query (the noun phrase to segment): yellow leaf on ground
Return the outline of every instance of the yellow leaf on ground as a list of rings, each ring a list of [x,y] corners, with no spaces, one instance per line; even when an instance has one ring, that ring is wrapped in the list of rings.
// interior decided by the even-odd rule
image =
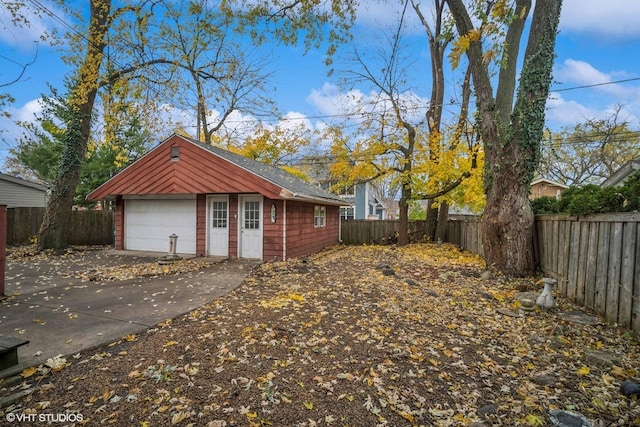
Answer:
[[[542,426],[545,424],[544,423],[540,416],[532,414],[528,414],[525,419],[526,424],[529,426],[537,427],[538,426]]]
[[[314,406],[312,402],[307,402],[309,401],[305,402],[304,401],[304,406],[307,408],[305,409],[312,410]]]
[[[585,366],[583,366],[577,370],[577,375],[581,377],[581,376],[585,376],[589,374],[590,372],[590,371],[589,367]]]
[[[298,294],[293,293],[289,295],[290,299],[294,300],[295,301],[300,302],[304,301],[304,296],[299,294]]]
[[[23,370],[21,374],[23,378],[27,378],[30,377],[37,372],[37,369],[34,367],[28,367]]]

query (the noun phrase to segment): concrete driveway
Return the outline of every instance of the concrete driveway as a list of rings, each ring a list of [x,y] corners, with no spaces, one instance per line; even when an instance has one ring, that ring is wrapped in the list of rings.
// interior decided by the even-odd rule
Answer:
[[[28,345],[20,347],[18,354],[20,365],[0,372],[0,377],[14,373],[28,366],[38,365],[59,354],[69,355],[120,339],[124,336],[141,332],[165,320],[186,313],[207,303],[237,287],[258,262],[254,260],[218,260],[214,265],[194,272],[156,277],[144,277],[119,281],[86,281],[73,276],[73,271],[89,271],[100,266],[131,266],[141,263],[154,262],[160,254],[150,253],[133,253],[109,250],[95,250],[76,253],[75,258],[53,257],[49,259],[28,261],[14,260],[7,262],[5,294],[9,297],[0,304],[0,335],[23,338],[31,341]]]

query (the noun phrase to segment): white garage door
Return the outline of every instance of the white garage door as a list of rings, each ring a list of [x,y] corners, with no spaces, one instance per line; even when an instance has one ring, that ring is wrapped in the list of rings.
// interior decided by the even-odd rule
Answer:
[[[169,249],[169,235],[177,234],[177,253],[196,254],[196,200],[136,200],[126,199],[125,204],[125,213],[124,217],[125,227],[125,249],[130,250],[153,251],[168,253]]]

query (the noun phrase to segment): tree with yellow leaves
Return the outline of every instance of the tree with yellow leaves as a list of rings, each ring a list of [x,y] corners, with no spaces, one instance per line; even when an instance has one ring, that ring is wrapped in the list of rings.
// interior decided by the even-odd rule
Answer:
[[[354,65],[346,73],[352,83],[369,83],[379,94],[366,102],[362,99],[357,107],[359,113],[368,119],[361,121],[354,142],[341,131],[332,130],[333,155],[337,160],[332,169],[332,174],[339,179],[341,185],[352,185],[358,182],[379,180],[382,176],[398,183],[400,188],[398,245],[408,244],[408,210],[410,201],[427,199],[434,207],[436,202],[442,205],[440,219],[433,217],[434,229],[426,232],[434,238],[436,221],[440,224],[439,237],[444,238],[448,216],[448,203],[456,200],[465,204],[472,202],[477,209],[482,202],[482,193],[479,184],[482,158],[475,132],[467,117],[468,106],[471,95],[469,74],[463,82],[460,113],[456,123],[445,129],[442,123],[444,91],[444,53],[451,36],[446,34],[443,22],[445,9],[443,0],[435,0],[436,21],[434,26],[425,19],[419,6],[413,2],[405,1],[403,13],[396,32],[391,38],[390,51],[380,53],[381,63],[378,67],[366,61],[363,54],[355,52]],[[432,91],[426,114],[426,124],[418,112],[427,103],[416,96],[409,95],[404,77],[406,64],[402,57],[401,30],[410,3],[421,19],[430,41],[432,77]],[[471,185],[459,187],[473,176]],[[475,196],[465,198],[466,194]]]
[[[207,70],[191,67],[178,55],[169,56],[166,49],[158,50],[153,43],[168,33],[163,31],[171,20],[166,19],[165,13],[181,2],[145,1],[117,6],[110,0],[90,0],[87,11],[83,8],[73,8],[59,0],[59,5],[75,22],[73,28],[67,35],[69,39],[63,45],[65,60],[74,67],[69,98],[72,114],[67,123],[60,163],[39,234],[38,249],[53,248],[60,249],[65,247],[69,221],[68,211],[72,208],[76,188],[91,136],[96,102],[104,86],[124,79],[140,82],[140,87],[152,90],[139,92],[139,96],[162,98],[176,88],[172,84],[172,71],[179,70],[193,72],[199,77],[217,80],[232,79],[250,69],[231,64],[232,68],[221,71],[215,68]],[[285,43],[297,43],[300,29],[306,29],[307,48],[317,45],[325,38],[325,25],[334,22],[335,26],[328,36],[330,53],[334,44],[347,38],[346,30],[353,20],[355,5],[353,1],[334,1],[332,8],[324,9],[314,1],[277,0],[270,2],[254,2],[249,5],[240,0],[223,2],[217,6],[220,16],[229,17],[234,24],[233,31],[248,35],[258,43],[264,41],[267,34],[272,34],[276,40]],[[28,26],[26,3],[2,1],[9,5],[15,23]],[[250,84],[230,85],[228,90],[234,100],[241,99],[240,95],[256,88]],[[188,2],[189,11],[196,12],[210,3],[194,0]],[[213,26],[202,25],[202,39],[218,30]],[[174,41],[187,45],[200,40],[191,35]],[[210,111],[198,102],[197,111],[200,118],[206,117]],[[227,65],[225,61],[216,64]]]
[[[411,4],[426,33],[429,46],[431,66],[431,95],[426,117],[429,134],[428,143],[422,161],[422,170],[418,179],[424,181],[420,198],[427,200],[427,218],[426,235],[433,240],[444,240],[448,222],[449,204],[455,203],[477,211],[483,204],[484,198],[478,180],[483,166],[479,148],[480,143],[474,125],[469,119],[469,105],[471,97],[470,69],[466,70],[460,88],[459,111],[457,121],[453,124],[443,127],[443,114],[445,94],[445,53],[454,38],[453,28],[447,18],[446,0],[433,0],[433,21],[428,20],[423,12],[421,5],[411,0]]]

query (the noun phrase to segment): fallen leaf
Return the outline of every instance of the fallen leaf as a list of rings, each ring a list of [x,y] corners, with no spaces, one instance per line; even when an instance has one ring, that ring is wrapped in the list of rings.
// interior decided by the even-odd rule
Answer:
[[[582,366],[576,372],[579,377],[582,377],[588,375],[590,372],[590,368],[586,366]]]
[[[37,368],[35,367],[29,367],[22,370],[21,376],[24,378],[28,378],[30,377],[37,372]]]

